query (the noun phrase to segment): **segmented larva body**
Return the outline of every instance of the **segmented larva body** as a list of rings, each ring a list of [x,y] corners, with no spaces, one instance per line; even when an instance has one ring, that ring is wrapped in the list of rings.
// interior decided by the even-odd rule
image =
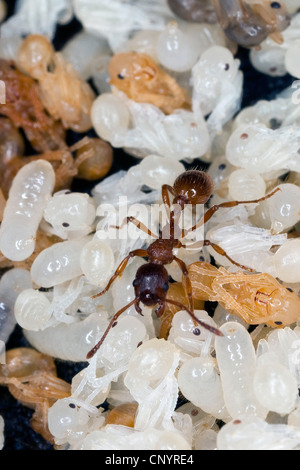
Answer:
[[[51,195],[53,191],[55,183],[55,174],[52,166],[49,162],[42,160],[38,160],[28,164],[21,169],[14,179],[4,213],[0,231],[0,249],[7,258],[13,261],[23,261],[32,255],[35,247],[35,239],[38,227],[42,219],[45,205],[47,200]]]
[[[256,363],[255,351],[251,337],[246,328],[236,322],[229,322],[223,325],[220,328],[225,337],[217,337],[215,342],[216,350],[216,354],[224,395],[225,404],[232,418],[236,418],[242,415],[250,415],[258,416],[265,419],[268,411],[258,402],[254,394],[253,385]]]
[[[14,315],[14,307],[17,296],[24,289],[29,289],[31,286],[30,272],[24,269],[15,268],[8,271],[1,277],[0,286],[0,297],[1,301],[0,318],[0,341],[6,343],[16,324],[16,319]]]
[[[51,316],[50,306],[50,302],[44,293],[37,290],[31,289],[26,289],[21,292],[16,301],[14,311],[16,320],[19,325],[23,328],[33,331],[37,331],[43,328],[47,323]]]
[[[278,450],[294,450],[298,449],[300,438],[299,428],[285,424],[277,424],[269,423],[262,419],[252,416],[235,420],[223,426],[217,436],[217,446],[218,450]]]
[[[254,378],[254,391],[257,399],[266,409],[282,415],[287,415],[291,413],[295,407],[298,395],[298,387],[296,379],[289,369],[279,362],[276,355],[267,352],[258,357],[255,375]]]
[[[250,125],[241,125],[231,134],[226,147],[226,158],[232,165],[246,169],[261,174],[277,170],[287,170],[299,172],[300,170],[299,150],[300,136],[298,128],[290,126],[283,127],[275,130],[269,129],[264,124],[254,124]]]
[[[228,185],[229,192],[230,196],[233,200],[243,200],[247,201],[261,198],[265,196],[266,192],[266,184],[262,176],[254,172],[243,169],[239,169],[232,172],[229,178]]]
[[[300,259],[300,238],[288,240],[278,249],[274,256],[274,263],[278,278],[284,282],[291,283],[295,283],[300,282],[300,271],[299,267]],[[292,310],[291,306],[289,310]]]
[[[33,263],[31,269],[31,276],[34,283],[38,286],[46,288],[49,288],[67,281],[71,280],[75,277],[79,276],[83,274],[80,265],[80,257],[81,251],[84,246],[90,239],[88,236],[83,238],[57,243],[46,249],[40,253]]]
[[[265,201],[265,204],[268,208],[271,221],[271,229],[273,233],[278,233],[289,230],[300,221],[300,187],[295,184],[285,183],[278,186],[280,190],[269,200]]]
[[[61,323],[55,327],[51,327],[41,331],[32,331],[24,330],[25,336],[32,346],[39,351],[50,356],[63,360],[78,362],[82,362],[86,361],[86,355],[94,345],[96,341],[104,332],[107,325],[106,317],[96,313],[91,315],[84,320],[69,325]]]
[[[91,198],[86,194],[62,191],[62,192],[57,193],[51,198],[49,200],[45,208],[44,214],[44,218],[48,223],[52,225],[58,235],[62,238],[67,238],[69,233],[70,232],[85,230],[89,231],[89,228],[92,224],[95,218],[96,211]]]
[[[216,370],[214,358],[208,356],[206,357],[195,357],[188,360],[181,366],[178,375],[178,384],[180,389],[184,396],[196,406],[200,408],[204,411],[220,419],[228,419],[228,413],[225,406],[222,387],[220,378]]]

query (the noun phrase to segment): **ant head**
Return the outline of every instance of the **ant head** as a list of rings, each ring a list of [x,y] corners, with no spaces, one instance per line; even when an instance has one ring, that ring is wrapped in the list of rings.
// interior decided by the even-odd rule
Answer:
[[[135,289],[135,296],[145,305],[150,307],[163,302],[166,298],[167,292],[169,288],[169,279],[167,270],[161,265],[153,263],[148,263],[141,266],[138,270],[133,285]]]
[[[195,205],[200,204],[205,204],[211,196],[213,189],[213,183],[211,177],[206,173],[202,171],[196,170],[190,170],[185,172],[178,176],[174,183],[173,188],[175,195],[176,195],[174,199],[173,204],[179,204],[182,206],[189,204]]]

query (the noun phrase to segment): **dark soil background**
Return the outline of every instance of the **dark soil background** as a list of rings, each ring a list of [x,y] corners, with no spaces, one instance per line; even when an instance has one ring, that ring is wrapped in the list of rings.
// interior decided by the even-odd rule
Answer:
[[[4,450],[52,450],[52,446],[44,440],[30,428],[30,420],[33,411],[18,403],[9,393],[5,388],[0,388],[0,415],[2,415],[5,421],[5,445]],[[283,77],[275,78],[269,77],[258,72],[253,68],[248,59],[249,51],[240,47],[237,56],[241,61],[241,68],[244,73],[244,91],[242,107],[246,107],[255,103],[260,99],[273,99],[279,92],[292,84],[294,80],[291,76],[287,75]],[[81,30],[81,26],[79,22],[75,20],[66,25],[58,28],[54,42],[56,49],[59,50],[73,35]],[[87,364],[75,364],[57,360],[56,363],[58,372],[58,376],[67,381],[71,382],[73,376]],[[126,169],[139,162],[134,158],[126,154],[118,149],[115,153],[114,163],[110,175],[122,169]],[[17,327],[11,337],[7,346],[7,350],[17,347],[29,346],[23,335],[21,329]],[[80,181],[76,181],[72,189],[78,191],[88,191],[90,186]],[[9,15],[14,11],[15,0],[7,0]],[[79,138],[71,132],[68,136],[69,141],[75,141]],[[199,162],[201,167],[206,166],[204,162]],[[93,131],[88,134],[93,137]]]

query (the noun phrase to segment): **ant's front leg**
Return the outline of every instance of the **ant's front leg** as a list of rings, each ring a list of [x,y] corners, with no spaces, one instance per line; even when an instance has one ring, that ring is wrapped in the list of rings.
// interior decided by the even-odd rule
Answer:
[[[170,220],[171,203],[170,200],[169,193],[171,193],[175,198],[175,193],[173,187],[169,185],[165,184],[162,187],[162,199],[165,206],[166,210],[169,220]]]
[[[122,261],[112,277],[111,278],[108,284],[105,289],[98,294],[94,295],[93,298],[97,298],[97,297],[101,296],[107,292],[114,281],[114,280],[122,274],[126,267],[130,259],[131,259],[136,256],[141,257],[145,257],[149,256],[147,250],[138,249],[133,251],[129,253],[127,257]]]
[[[122,229],[124,226],[130,223],[133,223],[137,228],[153,238],[158,238],[158,236],[152,233],[150,229],[145,225],[134,217],[132,216],[128,216],[123,222],[121,226],[113,226],[113,228],[115,228],[118,230]]]

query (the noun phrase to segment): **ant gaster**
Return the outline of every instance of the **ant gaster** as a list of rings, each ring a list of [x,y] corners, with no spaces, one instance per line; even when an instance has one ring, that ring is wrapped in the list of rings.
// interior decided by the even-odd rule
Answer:
[[[114,315],[101,339],[87,355],[87,359],[92,358],[101,346],[111,328],[115,326],[120,315],[130,307],[134,305],[137,312],[142,315],[141,303],[149,307],[157,306],[155,313],[159,318],[163,314],[167,303],[175,305],[189,314],[195,323],[207,329],[218,336],[224,336],[219,330],[201,321],[195,316],[194,311],[192,292],[192,286],[190,281],[187,267],[183,260],[176,257],[173,250],[186,247],[180,240],[190,232],[194,231],[207,222],[217,210],[236,206],[240,204],[258,203],[273,195],[277,190],[261,199],[250,201],[234,201],[212,206],[203,216],[197,224],[187,230],[179,227],[179,218],[184,208],[188,204],[194,206],[200,204],[204,205],[212,195],[213,189],[213,182],[207,173],[197,170],[189,170],[179,175],[172,186],[162,185],[162,199],[168,213],[168,222],[162,229],[158,238],[142,223],[133,217],[127,217],[125,223],[133,223],[139,229],[157,239],[146,249],[138,249],[130,252],[121,263],[103,291],[93,297],[97,298],[107,292],[115,279],[123,273],[130,259],[137,257],[147,258],[148,262],[138,269],[133,284],[135,292],[135,298],[127,305],[120,310]],[[169,287],[169,276],[165,266],[175,261],[182,272],[182,281],[188,302],[188,307],[174,300],[167,299],[167,294]],[[201,246],[210,246],[218,253],[224,256],[234,264],[245,270],[250,269],[232,260],[221,247],[207,240],[202,240]],[[172,205],[170,201],[170,193],[173,197]]]

